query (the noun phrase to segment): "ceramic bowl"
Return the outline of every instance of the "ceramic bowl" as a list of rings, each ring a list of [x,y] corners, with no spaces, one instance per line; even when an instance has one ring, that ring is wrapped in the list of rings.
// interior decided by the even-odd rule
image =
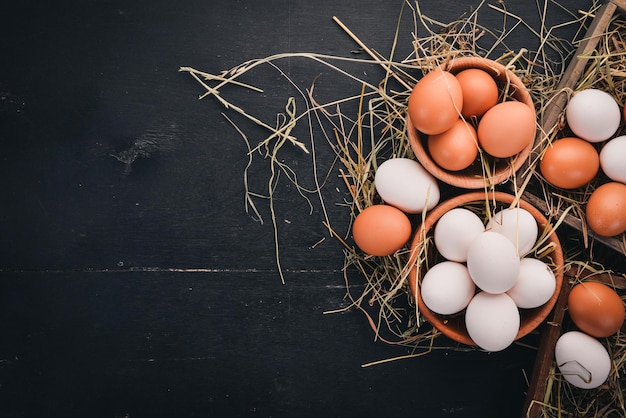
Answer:
[[[488,197],[490,210],[509,207],[516,198],[512,195],[501,192],[492,192],[487,195],[483,192],[470,192],[442,202],[427,215],[424,221],[418,228],[411,245],[411,263],[417,264],[411,268],[408,279],[410,290],[418,305],[419,311],[428,322],[442,333],[453,340],[467,345],[476,346],[466,330],[464,318],[464,311],[454,315],[443,315],[432,312],[424,303],[421,297],[419,284],[426,270],[425,264],[419,265],[415,262],[418,253],[428,258],[430,265],[442,260],[441,256],[437,253],[432,238],[434,227],[438,220],[450,210],[459,207],[473,207],[485,211]],[[519,200],[519,207],[528,211],[537,221],[540,235],[547,227],[548,237],[542,248],[549,244],[553,246],[552,250],[539,258],[552,267],[556,280],[556,289],[550,300],[543,305],[532,309],[520,309],[521,320],[520,327],[516,340],[530,333],[544,321],[553,308],[557,300],[563,284],[564,262],[561,244],[556,233],[552,228],[543,214],[533,206],[524,200]]]
[[[456,187],[468,189],[480,189],[488,186],[502,183],[508,179],[524,165],[531,153],[534,141],[513,157],[502,159],[496,158],[483,153],[486,162],[492,172],[486,176],[480,157],[468,168],[458,171],[452,171],[441,168],[430,156],[427,145],[427,136],[416,130],[407,114],[406,121],[407,134],[413,151],[418,161],[435,177],[443,182]],[[492,76],[498,86],[500,93],[499,102],[505,100],[517,100],[527,105],[535,113],[534,103],[526,87],[519,77],[499,63],[488,59],[477,57],[460,57],[451,60],[441,65],[441,68],[455,74],[466,69],[475,68],[483,70]]]

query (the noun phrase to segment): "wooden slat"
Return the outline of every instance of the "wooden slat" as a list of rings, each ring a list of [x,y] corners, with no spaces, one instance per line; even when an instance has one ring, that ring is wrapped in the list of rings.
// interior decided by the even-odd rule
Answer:
[[[557,87],[557,93],[551,102],[546,106],[540,129],[536,138],[534,150],[529,161],[537,161],[538,155],[546,145],[540,145],[545,142],[550,134],[558,125],[559,121],[565,110],[569,92],[575,87],[586,67],[588,59],[581,58],[595,49],[607,28],[616,11],[626,12],[626,0],[611,0],[601,6],[578,47],[572,61],[564,73],[562,78]],[[606,237],[595,234],[592,230],[588,230],[588,235],[597,241],[620,253],[626,253],[626,249],[623,242],[619,239],[614,237]],[[580,231],[582,230],[582,223],[580,219],[568,215],[565,219],[566,224]],[[545,203],[525,190],[524,198],[536,204],[542,209],[547,210]],[[561,212],[555,215],[560,216]]]
[[[626,11],[626,2],[622,0],[611,0],[600,7],[578,48],[572,61],[566,70],[558,85],[556,97],[547,106],[541,124],[542,128],[536,139],[536,145],[546,140],[550,132],[555,129],[564,110],[568,99],[568,93],[577,83],[586,67],[587,60],[580,57],[594,50],[617,10]],[[536,359],[534,365],[528,392],[521,417],[536,418],[541,417],[542,411],[541,403],[544,399],[548,378],[553,361],[555,344],[562,332],[562,322],[566,308],[569,291],[568,279],[577,272],[572,270],[566,273],[561,292],[554,309],[542,327],[541,332],[541,338]],[[621,243],[618,239],[596,236],[590,231],[590,235],[604,244],[620,252],[625,252]],[[524,198],[543,210],[547,212],[547,206],[543,200],[525,191]],[[581,220],[571,216],[566,216],[565,223],[578,230],[582,229]],[[542,147],[535,147],[537,154]],[[531,157],[531,161],[535,160],[536,155]]]

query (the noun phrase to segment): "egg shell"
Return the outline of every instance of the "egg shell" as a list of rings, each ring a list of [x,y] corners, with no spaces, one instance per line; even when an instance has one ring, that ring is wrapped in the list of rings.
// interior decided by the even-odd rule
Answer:
[[[601,169],[611,180],[623,183],[626,183],[626,165],[625,161],[626,157],[626,136],[619,136],[608,141],[601,150],[599,156]]]
[[[598,387],[604,383],[609,375],[611,367],[611,359],[605,347],[596,339],[580,331],[569,331],[560,336],[555,345],[555,360],[558,368],[564,379],[576,387],[584,389],[592,389]]]
[[[463,95],[463,107],[461,113],[466,119],[479,118],[488,110],[497,104],[499,92],[497,84],[490,74],[480,69],[470,68],[457,73],[456,77],[460,84]]]
[[[538,307],[546,303],[551,298],[555,291],[556,287],[556,279],[552,270],[547,264],[540,260],[533,258],[523,258],[520,262],[520,270],[518,278],[514,285],[507,293],[514,301],[519,308],[526,309],[530,309]]]
[[[494,352],[503,350],[513,343],[518,333],[521,321],[519,311],[513,300],[506,293],[498,294],[492,294],[485,292],[478,292],[470,302],[467,307],[465,314],[466,327],[469,335],[476,344],[485,350]]]
[[[475,285],[470,276],[466,266],[463,264],[451,261],[443,261],[433,266],[427,271],[422,280],[420,287],[421,296],[423,301],[430,310],[436,313],[444,315],[450,315],[455,314],[465,309],[474,295],[475,291]]]
[[[593,191],[588,200],[585,211],[587,224],[596,234],[603,236],[616,236],[626,231],[626,185],[618,182],[610,182],[603,184]]]
[[[568,296],[568,311],[571,318],[575,325],[582,331],[594,337],[607,337],[616,333],[622,326],[624,322],[625,310],[624,304],[620,297],[613,289],[606,285],[601,283],[588,281],[579,283],[572,287]]]
[[[352,230],[354,241],[361,250],[368,254],[376,256],[384,256],[392,254],[404,246],[410,237],[412,230],[410,221],[405,213],[395,207],[381,204],[368,207],[359,213],[355,219]]]
[[[574,137],[566,137],[555,141],[546,148],[540,163],[540,171],[544,178],[554,186],[566,189],[571,189],[581,187],[587,185],[596,175],[600,167],[600,158],[596,149],[588,142],[582,139]]]
[[[443,133],[436,135],[430,135],[427,140],[427,144],[428,150],[433,160],[441,167],[447,170],[454,171],[462,170],[470,166],[476,159],[479,153],[476,130],[473,126],[464,120],[458,119],[452,127]]]
[[[433,209],[440,200],[440,190],[436,179],[416,161],[408,158],[391,158],[383,162],[378,168],[375,174],[374,183],[376,190],[385,203],[392,205],[405,212],[413,214],[422,212],[424,208]]]
[[[526,147],[534,140],[536,131],[536,116],[534,110],[529,108],[525,103],[514,101],[498,103],[485,113],[479,123],[477,132],[479,144],[485,152],[495,157],[502,158],[512,157],[521,151]]]
[[[485,229],[504,235],[507,238],[513,243],[519,256],[522,257],[532,250],[537,240],[538,232],[538,227],[537,222],[531,213],[524,209],[516,207],[501,210],[494,213],[488,222]]]
[[[576,92],[570,100],[566,108],[566,119],[569,127],[576,136],[593,143],[604,141],[611,137],[617,130],[621,121],[621,112],[619,106],[613,97],[609,94],[601,90],[591,88]]]
[[[428,73],[416,83],[408,99],[408,113],[412,123],[417,130],[427,135],[435,135],[447,131],[459,119],[461,110],[463,106],[463,97],[461,87],[456,77],[447,71],[437,68]]]
[[[435,225],[433,235],[435,246],[440,254],[448,260],[459,262],[466,262],[469,247],[476,237],[483,232],[485,228],[481,220],[476,214],[469,210],[464,208],[454,208],[444,214]]]
[[[471,276],[477,286],[483,291],[496,294],[505,292],[512,288],[516,281],[519,275],[520,265],[520,260],[515,247],[509,239],[498,233],[491,231],[485,231],[476,237],[469,246],[467,258],[467,265]]]

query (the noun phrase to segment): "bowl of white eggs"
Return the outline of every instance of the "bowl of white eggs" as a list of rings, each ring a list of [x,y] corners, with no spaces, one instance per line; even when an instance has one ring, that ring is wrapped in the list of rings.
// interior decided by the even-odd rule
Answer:
[[[411,247],[409,287],[421,315],[444,335],[458,342],[490,351],[500,351],[534,330],[544,321],[555,305],[562,287],[564,262],[561,244],[555,231],[543,214],[528,202],[503,192],[470,192],[442,202],[429,212],[415,234]]]

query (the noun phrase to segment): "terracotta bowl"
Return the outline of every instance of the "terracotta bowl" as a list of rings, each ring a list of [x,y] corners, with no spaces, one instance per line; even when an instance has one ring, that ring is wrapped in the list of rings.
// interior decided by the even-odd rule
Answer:
[[[420,252],[425,254],[431,264],[443,260],[438,254],[432,239],[433,230],[436,223],[443,215],[453,208],[473,206],[485,210],[486,196],[483,191],[464,194],[441,203],[429,213],[422,224],[418,228],[411,245],[412,263]],[[476,346],[475,342],[470,338],[465,326],[464,311],[454,315],[441,315],[430,311],[423,301],[419,289],[419,284],[426,269],[422,266],[412,266],[408,277],[410,290],[418,305],[419,310],[426,320],[442,333],[453,340],[467,345]],[[554,250],[540,259],[552,266],[556,281],[556,289],[550,300],[542,306],[532,309],[520,309],[521,319],[520,328],[516,340],[530,333],[544,321],[556,303],[563,284],[564,262],[561,244],[556,233],[552,230],[545,245],[549,243],[554,244]],[[497,202],[498,207],[507,208],[514,200],[515,196],[502,192],[493,192],[489,194],[490,210],[494,210],[493,201]],[[519,206],[529,212],[537,221],[540,233],[549,222],[540,211],[526,201],[520,200]]]
[[[417,159],[433,176],[446,183],[456,187],[470,189],[480,189],[491,184],[500,184],[509,178],[522,167],[529,157],[533,147],[533,140],[519,153],[511,158],[499,159],[483,153],[492,171],[491,175],[485,176],[479,156],[471,166],[463,170],[457,171],[450,171],[442,168],[433,161],[428,151],[427,144],[427,136],[416,130],[407,114],[406,122],[407,132],[411,146]],[[516,100],[522,102],[531,108],[535,112],[534,104],[531,97],[522,81],[511,71],[506,69],[503,65],[488,59],[476,57],[462,57],[451,60],[440,67],[455,74],[463,70],[473,68],[484,70],[492,76],[498,85],[500,92],[499,102],[506,100]]]

